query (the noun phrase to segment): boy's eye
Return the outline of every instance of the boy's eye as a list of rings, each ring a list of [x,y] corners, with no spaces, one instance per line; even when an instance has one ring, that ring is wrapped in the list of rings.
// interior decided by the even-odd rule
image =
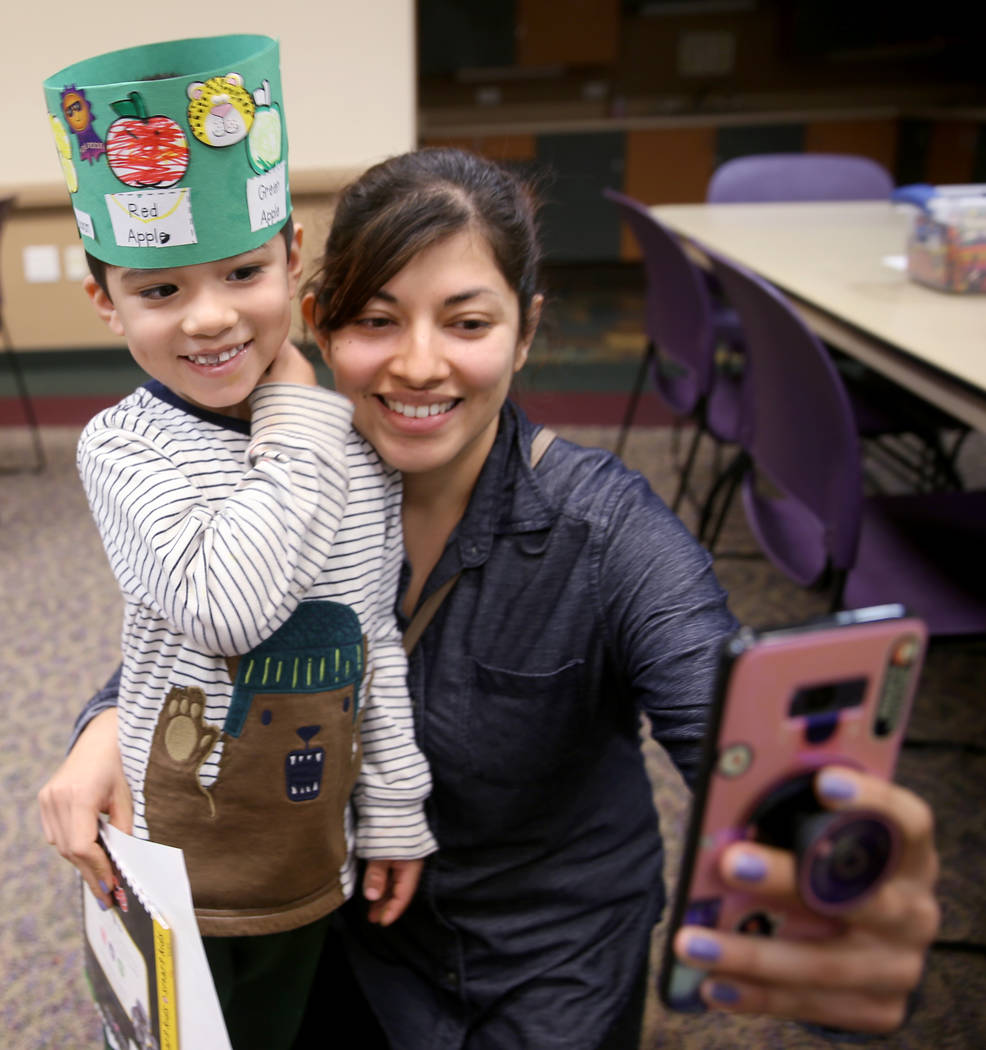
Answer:
[[[356,319],[355,323],[357,326],[369,329],[381,329],[391,324],[391,319],[383,316],[365,316]]]
[[[230,274],[228,279],[232,282],[240,282],[249,280],[261,272],[261,266],[257,265],[250,265],[237,268]]]
[[[139,294],[141,298],[147,299],[158,300],[167,298],[175,294],[178,290],[176,286],[172,284],[164,284],[142,289]]]

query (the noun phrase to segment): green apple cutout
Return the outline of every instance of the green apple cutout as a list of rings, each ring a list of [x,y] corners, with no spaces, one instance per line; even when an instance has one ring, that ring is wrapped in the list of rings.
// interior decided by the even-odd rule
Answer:
[[[263,174],[277,165],[282,160],[282,122],[279,105],[271,101],[270,81],[264,80],[262,86],[253,93],[256,104],[254,119],[247,138],[247,148],[249,160],[252,167],[258,174]]]

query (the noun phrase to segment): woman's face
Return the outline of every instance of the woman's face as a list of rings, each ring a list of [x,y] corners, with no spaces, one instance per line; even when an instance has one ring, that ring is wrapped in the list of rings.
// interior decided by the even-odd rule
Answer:
[[[534,331],[521,339],[518,297],[499,270],[486,238],[468,229],[425,248],[369,300],[362,312],[347,326],[318,338],[327,363],[334,373],[336,388],[355,403],[354,426],[373,444],[384,460],[410,477],[438,472],[472,485],[497,435],[498,416],[514,374],[525,362]],[[313,302],[310,295],[303,306],[310,325]]]

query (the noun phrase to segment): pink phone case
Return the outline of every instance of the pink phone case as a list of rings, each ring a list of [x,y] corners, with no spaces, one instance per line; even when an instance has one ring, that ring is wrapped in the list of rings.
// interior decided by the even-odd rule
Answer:
[[[895,829],[878,815],[855,811],[832,815],[816,802],[812,786],[813,773],[825,765],[842,764],[887,778],[892,776],[921,668],[926,641],[926,626],[896,605],[843,613],[807,625],[767,632],[739,631],[724,647],[718,691],[693,809],[660,982],[661,997],[669,1007],[685,1010],[704,1009],[697,992],[704,972],[677,962],[670,946],[680,925],[698,925],[759,935],[800,939],[830,935],[838,926],[838,915],[873,891],[892,869],[898,847]],[[741,839],[761,841],[797,852],[801,903],[786,907],[766,907],[756,896],[727,889],[716,873],[717,860],[724,846]]]

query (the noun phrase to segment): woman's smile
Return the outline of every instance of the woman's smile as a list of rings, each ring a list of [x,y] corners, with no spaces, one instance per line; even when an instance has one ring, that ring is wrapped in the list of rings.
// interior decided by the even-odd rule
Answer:
[[[409,419],[419,419],[447,414],[458,404],[460,399],[452,399],[427,403],[415,403],[403,401],[383,395],[378,395],[379,398],[390,411]]]

